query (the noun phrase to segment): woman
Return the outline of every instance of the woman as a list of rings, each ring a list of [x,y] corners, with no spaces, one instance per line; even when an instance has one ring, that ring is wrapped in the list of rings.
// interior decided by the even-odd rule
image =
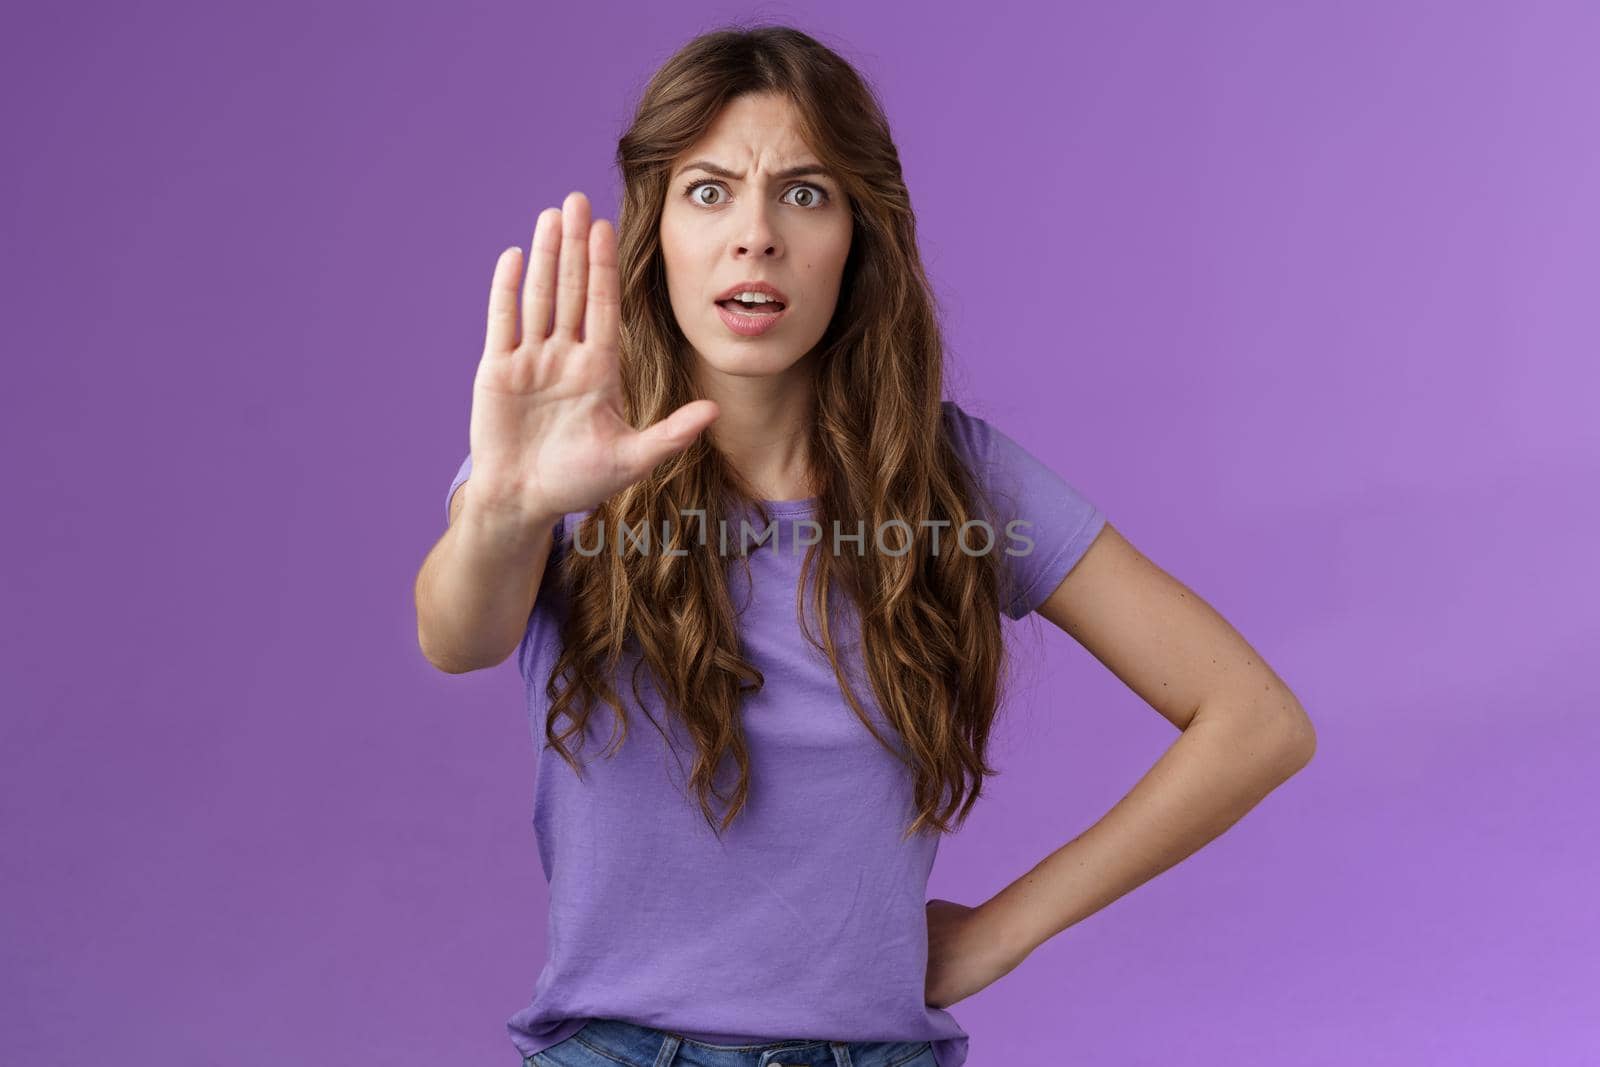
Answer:
[[[959,1065],[968,1037],[945,1008],[1013,970],[1035,946],[1199,848],[1310,758],[1313,732],[1289,689],[1212,609],[1133,550],[1091,502],[998,430],[943,396],[943,348],[895,148],[876,98],[842,58],[797,30],[766,27],[715,32],[691,41],[654,76],[617,150],[625,193],[616,234],[578,192],[537,218],[526,272],[515,248],[494,267],[485,350],[475,376],[468,456],[449,487],[447,529],[417,576],[419,641],[430,662],[451,673],[491,667],[516,652],[540,751],[534,816],[542,867],[550,885],[549,958],[528,1006],[507,1023],[526,1065]],[[958,826],[982,791],[986,746],[1007,666],[999,615],[1020,619],[1036,610],[1062,627],[1185,732],[1151,775],[1097,825],[978,908],[924,898],[940,834]]]

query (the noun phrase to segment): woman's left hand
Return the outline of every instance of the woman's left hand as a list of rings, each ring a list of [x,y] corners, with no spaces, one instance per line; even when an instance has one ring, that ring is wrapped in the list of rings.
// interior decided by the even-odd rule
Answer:
[[[1018,966],[1027,955],[1008,944],[982,910],[935,897],[926,904],[929,948],[924,1002],[929,1006],[944,1008],[970,996],[991,984]]]

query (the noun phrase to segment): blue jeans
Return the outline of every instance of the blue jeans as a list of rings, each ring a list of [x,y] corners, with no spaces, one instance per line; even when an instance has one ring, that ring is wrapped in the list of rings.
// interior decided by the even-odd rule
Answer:
[[[748,1045],[715,1045],[694,1041],[670,1032],[613,1019],[593,1019],[569,1038],[524,1058],[524,1067],[687,1067],[899,1067],[937,1067],[929,1042],[853,1042],[790,1040]]]

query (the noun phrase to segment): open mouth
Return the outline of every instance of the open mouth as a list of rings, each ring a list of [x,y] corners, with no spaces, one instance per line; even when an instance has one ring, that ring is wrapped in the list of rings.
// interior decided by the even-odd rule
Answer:
[[[786,306],[783,302],[771,301],[756,303],[747,303],[738,299],[717,301],[718,305],[736,313],[755,316],[776,314],[784,310]]]

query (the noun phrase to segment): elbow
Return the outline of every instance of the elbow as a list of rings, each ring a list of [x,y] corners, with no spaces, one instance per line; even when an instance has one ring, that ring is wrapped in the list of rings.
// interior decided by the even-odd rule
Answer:
[[[1306,767],[1316,750],[1316,732],[1309,716],[1292,694],[1280,694],[1276,699],[1251,701],[1215,701],[1216,714],[1207,720],[1225,723],[1261,764],[1271,768],[1271,773],[1282,781]],[[1197,712],[1196,720],[1203,716]]]
[[[465,673],[470,669],[455,663],[435,652],[419,637],[418,645],[424,659],[435,669],[445,674],[460,674]]]
[[[434,646],[428,639],[425,630],[418,626],[418,646],[423,656],[432,667],[446,674],[458,675],[495,667],[506,661],[516,650],[516,644],[488,655],[468,656],[452,655],[449,651]]]
[[[1316,749],[1316,731],[1309,716],[1296,702],[1291,710],[1278,713],[1276,729],[1281,739],[1277,747],[1286,770],[1285,778],[1299,772],[1311,761]]]
[[[424,652],[424,658],[436,669],[443,673],[454,675],[465,674],[495,666],[504,659],[493,662],[474,662],[451,660],[439,655]]]
[[[419,625],[418,632],[418,646],[425,660],[438,671],[453,675],[465,674],[489,665],[465,661],[451,656],[446,651],[434,647],[428,639],[425,631]]]
[[[468,673],[479,668],[473,665],[457,664],[424,654],[425,657],[434,668],[443,673],[453,675],[459,675]]]
[[[1316,732],[1311,719],[1294,693],[1285,688],[1277,687],[1268,698],[1255,703],[1258,728],[1271,740],[1270,749],[1286,778],[1304,768],[1310,761],[1316,749]]]

